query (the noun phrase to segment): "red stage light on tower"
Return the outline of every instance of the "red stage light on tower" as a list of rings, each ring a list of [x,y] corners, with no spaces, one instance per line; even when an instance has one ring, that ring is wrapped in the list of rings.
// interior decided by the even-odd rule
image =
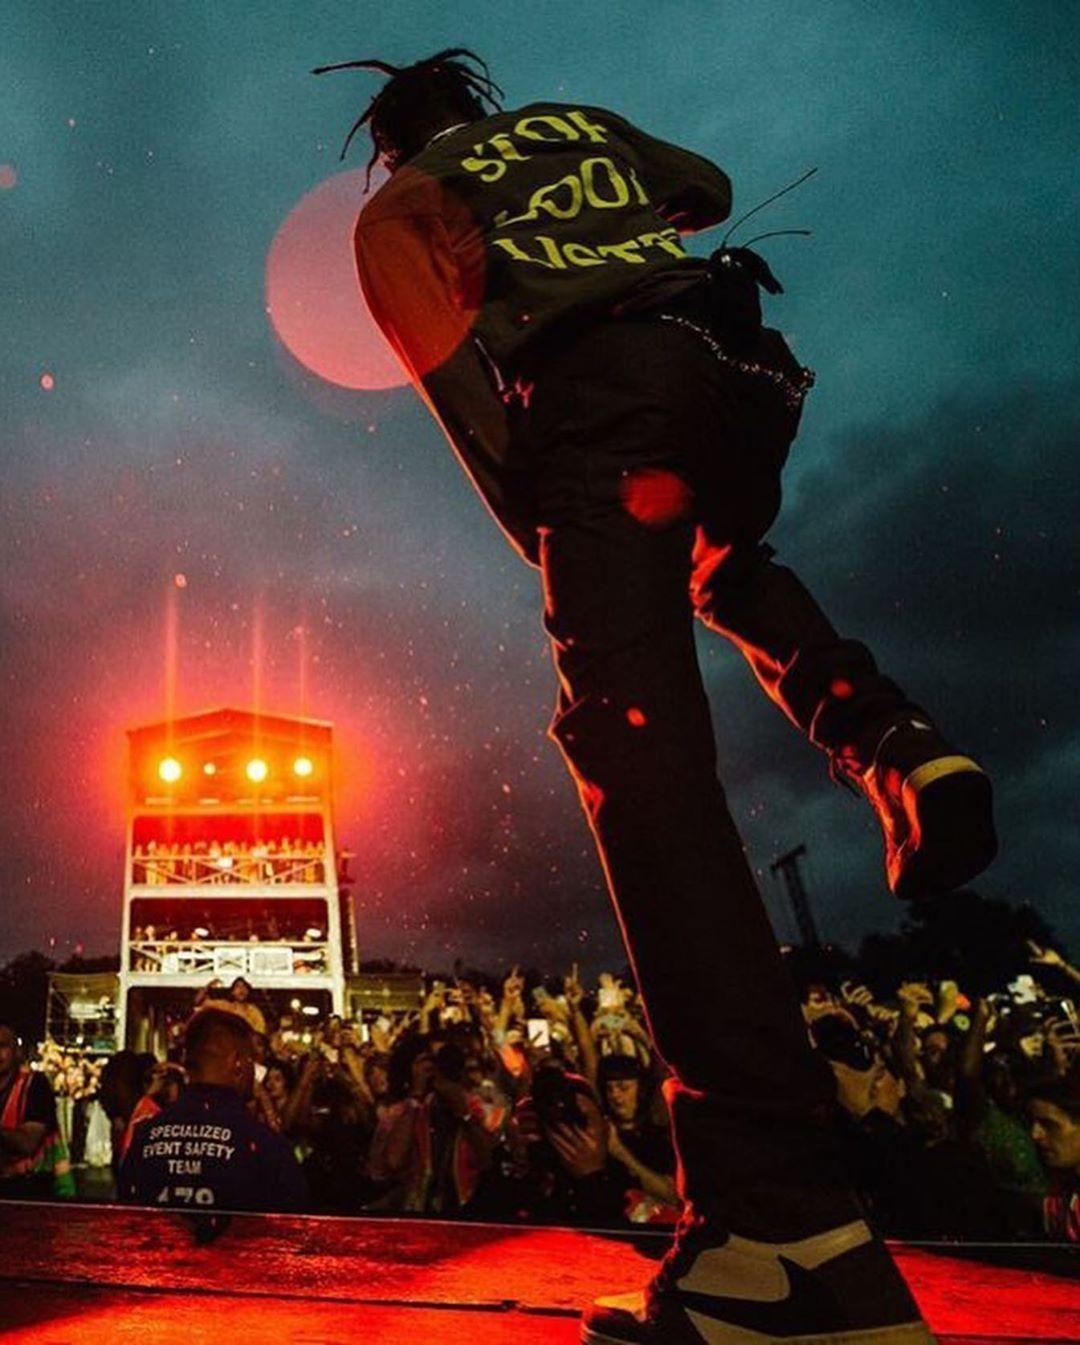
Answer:
[[[254,783],[261,783],[267,778],[268,772],[268,767],[266,762],[258,757],[247,762],[246,773],[248,779]]]
[[[313,774],[314,766],[311,759],[303,756],[294,760],[293,765],[293,771],[298,777],[307,778]]]
[[[170,757],[164,759],[159,763],[158,770],[159,777],[167,783],[174,783],[180,780],[182,773],[181,763],[175,758]]]

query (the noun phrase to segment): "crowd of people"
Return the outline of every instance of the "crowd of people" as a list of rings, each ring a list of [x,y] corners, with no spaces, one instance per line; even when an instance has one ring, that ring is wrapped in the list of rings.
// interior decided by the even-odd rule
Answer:
[[[662,1085],[665,1077],[633,988],[608,973],[587,989],[575,966],[561,979],[528,984],[516,967],[500,982],[480,977],[430,980],[417,1008],[356,1022],[271,1015],[244,978],[201,990],[183,1035],[162,1060],[123,1051],[98,1068],[46,1046],[33,1073],[36,1106],[47,1135],[59,1137],[55,1096],[95,1096],[110,1121],[113,1166],[121,1199],[145,1199],[161,1163],[180,1162],[170,1134],[193,1129],[167,1121],[196,1107],[202,1133],[236,1132],[240,1110],[275,1157],[273,1173],[228,1188],[243,1207],[612,1226],[674,1223],[679,1213],[676,1168]],[[843,1129],[854,1181],[882,1231],[905,1238],[1080,1240],[1080,1034],[1075,1006],[1080,975],[1057,951],[1031,944],[1031,971],[993,995],[969,995],[954,981],[905,980],[884,998],[857,981],[795,971],[808,1031],[836,1079],[836,1124]],[[5,1027],[0,1026],[0,1091],[4,1144],[0,1191],[57,1191],[46,1172],[8,1171],[11,1077],[4,1074]],[[174,1189],[213,1201],[213,1187],[187,1183]],[[212,1119],[224,1097],[232,1109],[228,1127]]]
[[[880,1001],[863,985],[844,980],[838,987],[813,982],[804,987],[803,1010],[816,1046],[828,1059],[836,1081],[839,1117],[854,1178],[881,1226],[894,1236],[1002,1240],[1043,1237],[1080,1242],[1080,1038],[1074,997],[1080,976],[1056,951],[1030,944],[1033,969],[997,993],[969,997],[955,981],[904,981],[890,1000]]]
[[[319,841],[285,837],[266,840],[198,840],[175,845],[152,840],[135,845],[133,853],[133,883],[153,886],[173,883],[258,884],[289,882],[314,884],[324,882],[325,844]]]
[[[267,945],[278,944],[293,949],[292,970],[297,973],[321,974],[327,966],[326,930],[310,923],[316,916],[312,913],[279,913],[270,907],[254,907],[248,911],[198,911],[196,923],[191,922],[192,911],[159,911],[157,919],[163,918],[170,923],[134,923],[131,932],[129,950],[131,971],[160,971],[167,967],[166,959],[172,957],[190,958],[211,957],[214,944],[225,942]],[[185,917],[190,923],[183,924],[178,917]]]
[[[51,1088],[55,1102],[58,1136],[74,1160],[92,1167],[103,1167],[109,1164],[111,1156],[109,1124],[99,1100],[100,1080],[108,1057],[102,1053],[83,1048],[64,1048],[47,1040],[40,1049],[38,1063]]]

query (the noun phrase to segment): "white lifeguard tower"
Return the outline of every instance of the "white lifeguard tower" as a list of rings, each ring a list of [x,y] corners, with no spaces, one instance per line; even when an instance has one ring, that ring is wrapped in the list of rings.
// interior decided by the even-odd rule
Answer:
[[[196,991],[218,978],[226,987],[240,975],[252,985],[254,1002],[273,1011],[320,1018],[344,1010],[346,973],[355,970],[355,936],[349,904],[341,889],[333,829],[330,723],[233,709],[220,709],[129,730],[130,765],[117,1033],[119,1045],[162,1052],[170,1024],[189,1015]]]

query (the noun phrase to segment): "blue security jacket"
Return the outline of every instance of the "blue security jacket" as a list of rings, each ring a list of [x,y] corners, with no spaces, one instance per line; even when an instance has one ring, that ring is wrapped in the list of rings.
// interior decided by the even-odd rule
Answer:
[[[120,1171],[119,1196],[122,1201],[197,1211],[223,1210],[299,1212],[310,1203],[306,1181],[288,1142],[249,1115],[241,1098],[233,1089],[216,1085],[192,1084],[178,1102],[138,1127]]]

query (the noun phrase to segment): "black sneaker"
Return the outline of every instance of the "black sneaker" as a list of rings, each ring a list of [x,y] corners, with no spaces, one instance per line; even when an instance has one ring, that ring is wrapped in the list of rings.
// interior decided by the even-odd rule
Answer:
[[[736,1342],[782,1342],[793,1345],[932,1345],[935,1341],[884,1245],[861,1219],[795,1242],[766,1243],[731,1234],[718,1234],[701,1220],[681,1223],[675,1244],[651,1284],[639,1293],[600,1299],[584,1314],[581,1335],[582,1345],[732,1345]]]
[[[891,892],[903,899],[923,898],[954,890],[973,879],[990,864],[998,850],[992,812],[992,789],[987,775],[975,761],[952,748],[928,721],[912,717],[889,726],[866,756],[849,747],[833,754],[833,775],[850,782],[869,799],[884,834],[886,874]]]

